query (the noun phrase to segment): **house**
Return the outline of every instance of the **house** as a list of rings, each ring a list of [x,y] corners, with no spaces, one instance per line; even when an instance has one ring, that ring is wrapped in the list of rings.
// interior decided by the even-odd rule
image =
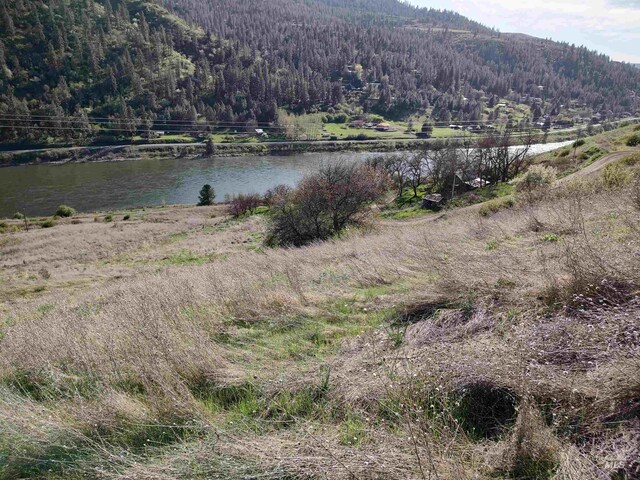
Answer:
[[[151,139],[157,139],[165,135],[164,131],[149,130],[144,132],[141,135],[142,138]]]
[[[365,123],[365,121],[361,119],[357,119],[359,120],[355,120],[350,123],[350,128],[356,128],[360,129],[364,127]]]
[[[268,134],[262,129],[255,129],[255,134],[263,138],[268,138]]]
[[[435,211],[439,210],[444,207],[445,201],[441,194],[432,194],[424,196],[421,208]]]
[[[391,125],[387,123],[381,123],[376,126],[376,130],[383,132],[387,132],[391,130]]]
[[[490,185],[490,182],[484,179],[480,178],[477,178],[464,183],[468,186],[473,190],[480,188]]]

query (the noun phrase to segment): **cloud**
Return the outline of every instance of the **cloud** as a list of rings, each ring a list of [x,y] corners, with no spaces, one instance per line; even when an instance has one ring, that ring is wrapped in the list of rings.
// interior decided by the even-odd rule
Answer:
[[[451,9],[489,26],[494,26],[504,32],[520,32],[542,37],[547,37],[580,45],[585,44],[590,48],[602,51],[621,60],[640,62],[640,53],[635,46],[640,40],[640,0],[528,0],[524,2],[515,2],[511,0],[413,0],[423,5]]]
[[[531,30],[532,26],[538,30],[560,33],[567,29],[574,29],[582,31],[586,34],[593,33],[601,34],[613,38],[623,38],[627,40],[640,39],[640,0],[593,0],[589,1],[569,0],[558,0],[551,2],[544,0],[531,0],[526,2],[518,3],[502,0],[452,0],[452,4],[456,10],[461,10],[473,17],[474,12],[481,13],[485,20],[493,18],[500,18],[500,23],[508,25],[521,31]]]

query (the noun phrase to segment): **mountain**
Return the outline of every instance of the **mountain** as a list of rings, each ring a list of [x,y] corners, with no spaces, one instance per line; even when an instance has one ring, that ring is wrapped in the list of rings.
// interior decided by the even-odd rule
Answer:
[[[323,111],[348,113],[371,112],[393,119],[420,112],[440,122],[483,120],[486,107],[504,99],[530,106],[533,116],[574,114],[571,108],[581,108],[585,114],[600,112],[608,118],[640,110],[640,71],[581,47],[523,36],[502,34],[453,12],[417,8],[394,0],[171,0],[18,0],[0,4],[0,140],[5,142],[38,141],[44,138],[86,141],[100,134],[130,136],[150,128],[179,132],[189,130],[197,121],[232,126],[276,122],[280,110],[295,114]]]

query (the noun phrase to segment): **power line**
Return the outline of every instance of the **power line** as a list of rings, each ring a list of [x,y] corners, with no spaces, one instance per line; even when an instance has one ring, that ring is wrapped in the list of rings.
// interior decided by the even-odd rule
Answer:
[[[84,122],[74,119],[19,119],[8,117],[4,117],[0,115],[0,121],[4,121],[8,126],[23,127],[30,126],[23,124],[30,123],[41,124],[49,122],[64,125],[72,125],[80,127],[81,124],[99,126],[109,128],[117,128],[118,124],[127,123],[127,122],[115,120],[111,121],[92,121]],[[166,124],[168,128],[198,129],[202,130],[207,128],[216,129],[245,129],[282,130],[291,127],[295,127],[298,125],[235,125],[194,123],[192,124]],[[140,125],[140,122],[130,122],[137,129],[142,130],[147,129]],[[164,122],[160,122],[156,127],[160,126],[164,125]],[[315,127],[312,123],[309,127]],[[8,122],[15,122],[9,125]],[[55,128],[54,125],[49,128]]]
[[[200,126],[227,126],[231,127],[236,126],[241,127],[253,126],[264,127],[283,126],[318,125],[332,124],[333,122],[320,123],[316,122],[300,122],[284,124],[274,124],[274,122],[258,122],[254,123],[251,121],[239,122],[223,121],[219,122],[215,121],[199,122],[196,120],[180,120],[135,118],[130,121],[137,123],[141,123],[145,121],[149,121],[160,124],[180,124]],[[18,121],[42,121],[77,122],[85,120],[69,116],[41,115],[0,114],[0,117],[11,119]],[[509,123],[499,119],[497,120],[452,120],[448,122],[438,121],[434,122],[434,126],[439,127],[446,127],[454,125],[498,124]],[[87,117],[88,123],[102,123],[124,121],[114,117]],[[352,124],[355,120],[350,122],[346,122],[338,125]],[[520,121],[512,121],[515,123],[520,123]]]

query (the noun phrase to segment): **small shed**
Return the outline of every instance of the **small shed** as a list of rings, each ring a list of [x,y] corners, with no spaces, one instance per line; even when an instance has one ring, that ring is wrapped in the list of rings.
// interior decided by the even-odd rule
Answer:
[[[444,205],[444,197],[440,194],[429,194],[431,195],[426,195],[423,199],[422,205],[422,209],[434,210],[435,211],[440,210]]]

